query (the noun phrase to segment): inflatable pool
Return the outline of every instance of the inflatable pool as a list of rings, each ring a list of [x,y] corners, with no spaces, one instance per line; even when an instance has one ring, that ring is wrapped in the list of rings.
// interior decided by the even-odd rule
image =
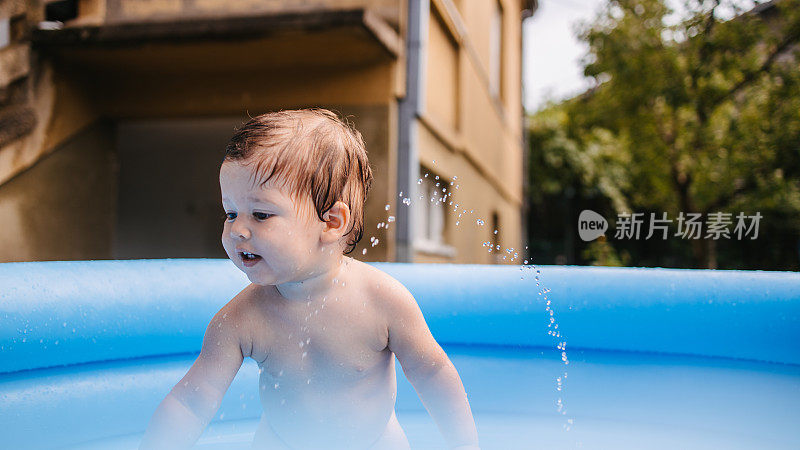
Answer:
[[[374,264],[404,283],[417,299],[431,329],[459,371],[470,400],[483,449],[580,448],[701,448],[800,449],[800,273],[573,267],[542,267],[538,281],[535,269],[516,266]],[[161,260],[0,263],[0,440],[3,448],[136,448],[155,407],[185,373],[199,351],[205,328],[213,314],[248,282],[228,260],[169,259]],[[248,359],[232,384],[215,419],[197,443],[197,448],[249,448],[262,409],[257,396],[257,366]],[[443,440],[398,366],[397,414],[414,448],[443,448]],[[549,300],[561,338],[554,337],[544,295]],[[561,341],[565,342],[569,365],[562,360]]]

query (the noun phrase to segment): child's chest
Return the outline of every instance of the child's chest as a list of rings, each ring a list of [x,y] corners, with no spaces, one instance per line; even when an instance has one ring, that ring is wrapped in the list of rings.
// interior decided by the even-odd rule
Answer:
[[[369,375],[371,371],[386,365],[390,353],[387,347],[388,335],[385,323],[376,311],[365,301],[334,297],[321,302],[306,304],[288,311],[276,311],[266,319],[264,332],[265,342],[258,349],[254,342],[253,359],[261,361],[262,381],[283,380],[288,384],[298,380],[310,384],[317,377],[324,378],[326,384],[338,382],[345,383]]]

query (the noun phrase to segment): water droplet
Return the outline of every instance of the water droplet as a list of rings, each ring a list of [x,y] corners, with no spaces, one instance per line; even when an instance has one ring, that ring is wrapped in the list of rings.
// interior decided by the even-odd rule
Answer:
[[[362,250],[362,255],[366,255],[367,251],[366,247],[365,249]]]
[[[388,216],[387,221],[390,222],[390,223],[395,221],[395,216]]]
[[[385,210],[388,211],[390,208],[390,204],[386,204],[385,206]]]
[[[477,225],[482,226],[484,225],[484,221],[481,219],[477,219],[476,221]]]

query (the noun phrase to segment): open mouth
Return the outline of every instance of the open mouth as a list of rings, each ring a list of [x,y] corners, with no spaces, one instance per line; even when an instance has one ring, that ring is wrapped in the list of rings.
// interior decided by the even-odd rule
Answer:
[[[243,264],[247,267],[251,267],[259,262],[262,258],[261,256],[256,254],[244,251],[240,251],[238,252]]]

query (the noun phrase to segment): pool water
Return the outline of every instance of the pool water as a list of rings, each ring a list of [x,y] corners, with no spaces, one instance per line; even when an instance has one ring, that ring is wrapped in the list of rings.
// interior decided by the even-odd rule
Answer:
[[[561,392],[556,391],[554,379],[564,373],[559,354],[550,349],[474,346],[445,346],[446,351],[458,369],[470,398],[483,449],[580,448],[590,449],[623,448],[672,449],[793,449],[800,448],[800,434],[795,427],[800,420],[800,367],[795,366],[714,358],[682,357],[624,352],[572,351],[567,379]],[[424,411],[413,389],[398,369],[398,417],[414,449],[440,449],[446,447],[431,417]],[[190,356],[165,359],[143,365],[132,361],[126,366],[90,367],[95,379],[81,380],[98,386],[106,382],[141,383],[149,374],[167,372],[175,379],[181,378],[194,359]],[[249,448],[258,422],[257,418],[218,421],[207,429],[195,447],[204,449]],[[243,366],[216,417],[235,416],[242,411],[257,409],[257,366],[251,360]],[[72,446],[73,449],[136,449],[143,434],[135,433]],[[74,373],[58,373],[55,369],[53,374],[40,380],[40,386],[64,384],[58,377],[76,377]],[[560,393],[566,414],[558,414],[556,404]]]

